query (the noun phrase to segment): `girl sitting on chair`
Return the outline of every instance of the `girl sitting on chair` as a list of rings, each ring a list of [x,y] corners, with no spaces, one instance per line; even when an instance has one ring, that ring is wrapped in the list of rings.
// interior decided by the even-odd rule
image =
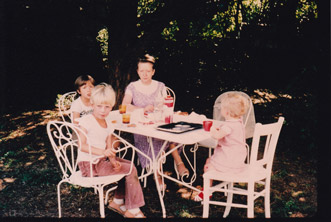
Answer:
[[[84,116],[79,120],[79,125],[86,134],[89,139],[93,159],[99,158],[96,162],[92,164],[92,168],[93,176],[106,176],[118,174],[126,174],[130,171],[131,161],[116,157],[115,152],[112,147],[114,139],[112,136],[114,130],[111,126],[110,120],[105,120],[115,103],[115,93],[112,87],[104,83],[98,85],[92,90],[90,103],[91,102],[93,109],[92,113]],[[124,217],[133,218],[145,217],[143,213],[141,212],[140,207],[145,205],[142,189],[138,179],[136,168],[133,166],[131,173],[124,178],[118,182],[118,187],[115,191],[114,200],[109,204],[109,208],[123,215]],[[89,148],[85,136],[81,135],[82,141],[82,145],[78,152],[78,165],[84,177],[85,176],[90,176],[90,161]]]
[[[94,87],[95,81],[90,75],[80,75],[75,81],[75,87],[77,92],[80,96],[75,100],[72,102],[71,107],[72,117],[72,121],[74,124],[78,124],[78,123],[77,119],[92,112],[93,110],[90,101],[91,92]]]
[[[218,141],[217,147],[215,149],[214,153],[211,157],[206,160],[204,167],[204,172],[214,170],[222,172],[237,173],[243,170],[245,164],[245,160],[247,156],[246,144],[245,137],[245,128],[242,121],[242,117],[247,111],[249,105],[247,99],[246,99],[238,93],[233,92],[228,94],[222,99],[221,104],[221,115],[226,119],[221,125],[216,127],[213,125],[210,131],[212,137]],[[196,201],[202,201],[203,197],[203,193],[202,191],[193,199]]]
[[[127,105],[128,109],[131,111],[135,109],[143,108],[145,113],[152,112],[155,110],[153,105],[159,93],[165,90],[165,84],[161,82],[152,79],[155,73],[155,58],[147,54],[144,57],[139,59],[137,65],[137,72],[140,79],[134,82],[131,82],[126,88],[124,97],[122,103]],[[151,157],[153,156],[149,149],[149,144],[146,136],[134,134],[134,139],[136,147]],[[172,153],[178,171],[180,176],[188,175],[189,171],[185,166],[177,150]],[[153,144],[155,155],[158,155],[161,149],[164,142],[163,140],[153,138]],[[144,169],[147,165],[147,158],[139,154],[138,154],[141,165]],[[162,179],[159,175],[158,178],[158,182],[162,190],[166,188],[165,184],[163,184]],[[169,149],[175,148],[176,144],[174,143],[169,143]]]

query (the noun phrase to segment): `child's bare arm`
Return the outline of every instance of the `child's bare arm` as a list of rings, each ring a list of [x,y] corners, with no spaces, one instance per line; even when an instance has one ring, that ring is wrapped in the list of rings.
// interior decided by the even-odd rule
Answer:
[[[78,112],[73,111],[72,114],[72,120],[74,124],[78,124],[78,121],[76,119],[80,118],[80,113]]]
[[[89,153],[89,145],[87,143],[87,139],[83,133],[79,132],[79,135],[81,139],[81,145],[80,150],[83,152]],[[101,149],[91,146],[91,153],[95,155],[104,156],[108,156],[105,154],[111,155],[111,153],[110,152],[106,153],[107,152],[103,149]],[[87,133],[87,130],[83,127],[79,127],[86,133]]]
[[[111,134],[107,136],[106,143],[106,150],[107,154],[109,151],[111,154],[108,158],[114,169],[114,170],[118,170],[122,167],[121,166],[120,162],[115,159],[116,155],[115,148],[116,150],[120,142],[115,142],[116,138],[116,137]]]
[[[219,127],[216,127],[212,126],[210,131],[211,135],[213,138],[219,140],[217,139],[221,139],[229,133],[223,130]]]

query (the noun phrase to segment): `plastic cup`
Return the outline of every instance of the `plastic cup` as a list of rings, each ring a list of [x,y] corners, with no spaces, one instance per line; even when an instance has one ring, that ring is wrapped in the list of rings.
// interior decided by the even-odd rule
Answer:
[[[126,113],[126,106],[127,105],[123,104],[119,106],[119,113],[122,114]]]
[[[128,113],[123,113],[122,116],[122,123],[125,124],[129,124],[130,122],[130,114]]]
[[[203,121],[203,127],[205,131],[210,131],[210,129],[213,123],[212,121]]]
[[[169,96],[167,96],[164,101],[164,104],[168,107],[170,108],[173,107],[174,103],[174,101],[173,97]]]
[[[165,123],[168,124],[173,122],[173,115],[169,115],[165,116]]]

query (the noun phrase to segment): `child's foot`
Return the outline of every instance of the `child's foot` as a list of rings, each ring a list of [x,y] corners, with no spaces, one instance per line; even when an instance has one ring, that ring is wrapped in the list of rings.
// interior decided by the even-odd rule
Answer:
[[[124,214],[126,210],[126,208],[124,211],[120,208],[126,205],[122,204],[120,205],[118,204],[117,204],[113,201],[109,203],[108,208],[116,212],[117,213],[122,214],[120,215],[124,215]]]
[[[199,194],[194,197],[194,201],[199,202],[201,202],[202,201],[204,196],[202,195],[204,195],[203,192],[203,187],[202,189],[199,193]],[[213,196],[211,195],[208,197],[210,198]]]
[[[127,218],[146,218],[146,216],[140,211],[137,213],[132,213],[128,210],[124,213],[124,217]]]

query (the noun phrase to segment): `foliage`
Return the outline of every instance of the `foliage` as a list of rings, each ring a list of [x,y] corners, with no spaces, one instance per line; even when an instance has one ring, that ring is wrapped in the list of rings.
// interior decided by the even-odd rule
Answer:
[[[165,27],[162,32],[161,34],[165,40],[169,40],[176,41],[175,35],[178,30],[179,32],[179,29],[178,24],[176,20],[172,21],[169,22],[169,27]]]
[[[104,29],[99,30],[98,35],[96,38],[97,41],[99,42],[102,54],[104,56],[103,61],[107,60],[108,52],[109,49],[108,48],[109,37],[108,30],[107,28],[102,28]]]
[[[301,23],[305,21],[308,21],[312,19],[316,19],[318,17],[317,6],[316,2],[314,1],[304,0],[300,0],[296,12],[296,17],[299,21]]]
[[[263,26],[269,26],[272,13],[277,13],[278,8],[281,8],[288,4],[288,1],[277,1],[243,0],[236,1],[207,1],[203,3],[206,9],[200,7],[199,17],[192,17],[189,23],[190,35],[201,38],[205,40],[217,38],[222,39],[233,36],[238,38],[240,34],[239,30],[244,26],[248,26],[252,24],[257,24]],[[160,0],[140,0],[138,3],[137,17],[141,19],[137,26],[141,26],[141,23],[148,22],[143,20],[145,16],[153,14],[157,15],[159,11],[167,6],[168,2]],[[303,0],[298,0],[298,4],[295,13],[295,17],[299,24],[317,18],[317,7],[315,1]],[[167,25],[162,28],[161,36],[166,40],[176,41],[178,32],[181,28],[181,24],[178,19],[170,18]],[[214,14],[210,15],[208,10],[211,4],[215,9]],[[143,35],[144,30],[140,31]],[[192,2],[193,6],[196,2]]]

